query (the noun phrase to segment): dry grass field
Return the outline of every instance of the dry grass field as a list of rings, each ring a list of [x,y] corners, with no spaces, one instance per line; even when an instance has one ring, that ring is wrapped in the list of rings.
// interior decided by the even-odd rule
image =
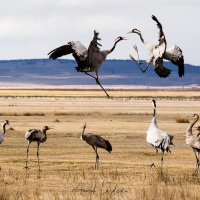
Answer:
[[[190,116],[194,113],[200,114],[200,100],[188,97],[200,97],[199,92],[191,93],[177,93],[167,94],[168,98],[164,92],[150,92],[136,93],[124,92],[122,96],[134,96],[138,98],[118,98],[114,99],[98,98],[89,98],[90,94],[82,95],[71,92],[70,99],[65,93],[57,91],[39,92],[33,96],[27,91],[0,91],[0,117],[2,122],[7,118],[12,125],[9,126],[3,142],[0,147],[0,199],[53,199],[57,200],[64,199],[86,199],[105,200],[109,199],[136,200],[145,200],[200,199],[200,174],[196,177],[192,175],[195,164],[193,152],[185,143],[185,131],[189,123],[176,123],[176,118],[180,116]],[[163,172],[160,168],[160,152],[157,158],[155,168],[149,169],[155,150],[146,141],[146,133],[153,113],[150,97],[157,98],[157,114],[158,124],[160,128],[174,135],[174,141],[175,147],[171,148],[172,153],[165,154]],[[24,137],[25,131],[30,128],[41,128],[45,125],[51,126],[55,128],[48,131],[48,138],[46,142],[40,145],[40,162],[42,171],[38,171],[36,152],[36,143],[31,143],[29,154],[29,170],[25,170],[26,151],[27,143]],[[83,122],[87,122],[86,132],[92,132],[100,135],[110,141],[114,150],[111,154],[100,148],[98,152],[100,157],[99,170],[94,170],[95,153],[91,146],[80,140]],[[120,97],[119,93],[111,92],[113,96]],[[180,96],[187,97],[180,100]]]

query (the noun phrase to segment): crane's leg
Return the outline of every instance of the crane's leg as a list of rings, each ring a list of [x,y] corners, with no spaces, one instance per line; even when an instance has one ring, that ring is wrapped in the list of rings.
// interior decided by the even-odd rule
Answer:
[[[161,161],[161,171],[163,167],[163,160],[164,152],[162,150]]]
[[[31,143],[32,142],[28,141],[27,149],[26,160],[26,164],[25,168],[28,169],[28,159],[29,147]]]
[[[139,65],[143,64],[144,63],[140,61],[138,50],[136,43],[134,46],[133,46],[137,54],[138,60],[136,63]],[[136,60],[132,57],[134,61]]]
[[[108,100],[110,97],[112,99],[103,87],[99,81],[98,77],[98,73],[99,72],[95,71],[96,75],[96,77],[91,75],[92,74],[90,74],[86,72],[84,73],[92,77],[96,80],[96,83],[100,86],[107,96]]]
[[[134,61],[142,72],[145,73],[149,66],[150,66],[150,62],[148,62],[146,68],[144,69],[142,69],[140,65],[143,64],[142,62],[138,61],[138,62],[129,54],[130,59]]]
[[[99,156],[97,152],[97,147],[95,147],[96,156],[95,169],[99,170],[98,169]]]
[[[39,150],[40,142],[37,142],[37,156],[38,162],[39,172],[40,170],[39,157]]]
[[[193,148],[194,155],[195,153],[196,163],[196,167],[194,171],[194,174],[192,175],[197,175],[198,174],[199,164],[200,166],[199,159],[199,153],[194,150]],[[198,157],[197,154],[197,152],[198,153]]]
[[[198,164],[197,162],[198,166],[197,173],[198,175],[199,164],[200,166],[199,157],[199,151],[198,153]]]
[[[155,164],[154,164],[156,157],[158,153],[158,149],[156,147],[156,152],[154,157],[153,160],[152,165],[151,163],[150,167],[151,169],[154,165],[155,168]]]

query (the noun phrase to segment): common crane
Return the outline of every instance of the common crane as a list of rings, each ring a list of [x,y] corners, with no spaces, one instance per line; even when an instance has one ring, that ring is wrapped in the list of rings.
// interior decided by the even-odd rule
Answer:
[[[81,134],[81,140],[87,141],[85,142],[92,146],[95,151],[96,154],[95,169],[98,169],[99,156],[97,150],[97,148],[102,148],[106,150],[110,153],[111,153],[112,149],[112,147],[109,141],[105,139],[98,135],[91,133],[84,134],[86,133],[84,133],[86,128],[86,123],[83,123],[83,130]]]
[[[158,149],[160,149],[162,154],[161,159],[161,167],[162,169],[163,161],[163,155],[165,151],[169,152],[171,153],[170,149],[170,145],[173,145],[172,139],[173,141],[173,136],[164,131],[160,130],[157,124],[156,113],[156,102],[153,98],[152,100],[152,103],[154,111],[153,113],[153,117],[147,132],[146,141],[152,145],[156,150],[156,151],[152,164],[149,166],[151,167],[155,166],[154,161],[155,163],[156,156],[158,152]]]
[[[47,130],[53,129],[52,128],[48,126],[44,126],[42,129],[42,130],[34,128],[32,129],[27,130],[25,134],[25,137],[28,141],[27,151],[26,160],[26,164],[25,168],[28,169],[28,159],[29,147],[31,143],[32,142],[37,142],[37,155],[39,171],[40,171],[39,156],[39,149],[40,143],[44,143],[47,139],[47,133],[46,135]]]
[[[68,42],[68,44],[61,46],[53,50],[48,53],[50,59],[58,59],[56,58],[73,53],[72,54],[76,61],[78,65],[76,68],[77,72],[83,72],[88,75],[95,79],[97,84],[100,86],[107,96],[109,98],[110,98],[109,94],[106,91],[101,84],[99,80],[98,74],[98,70],[101,66],[103,62],[106,58],[108,54],[109,54],[115,49],[116,45],[119,41],[126,40],[126,38],[124,37],[119,36],[115,41],[113,47],[109,50],[100,50],[99,46],[103,46],[97,42],[102,39],[98,38],[99,33],[95,31],[94,30],[94,35],[92,40],[89,45],[88,50],[81,42],[77,41],[74,41]],[[87,72],[95,72],[96,76],[96,77],[92,75]]]
[[[184,58],[182,52],[182,50],[176,45],[171,46],[170,48],[166,49],[167,44],[166,40],[161,23],[158,20],[154,15],[152,15],[152,19],[157,23],[158,31],[158,36],[159,36],[158,40],[158,44],[156,45],[145,41],[142,36],[141,31],[135,28],[133,29],[129,32],[127,33],[134,33],[138,34],[142,42],[147,48],[149,52],[149,56],[150,56],[145,69],[142,69],[140,65],[143,63],[139,61],[137,63],[136,60],[132,57],[134,56],[129,55],[132,60],[136,62],[142,72],[145,73],[148,67],[149,67],[152,63],[154,67],[154,71],[161,77],[165,78],[169,76],[170,73],[171,75],[171,70],[163,66],[163,59],[169,60],[170,61],[174,64],[178,66],[178,71],[179,77],[185,76],[184,75]],[[137,46],[134,46],[138,56],[138,60],[139,60],[139,56]]]
[[[193,117],[193,119],[188,127],[186,131],[186,144],[190,147],[191,147],[194,153],[196,160],[196,167],[194,171],[194,175],[197,175],[198,173],[199,166],[200,164],[199,160],[200,146],[200,132],[198,133],[199,134],[194,135],[192,129],[194,125],[195,124],[197,123],[199,119],[199,115],[198,114],[194,114]],[[200,129],[200,127],[196,128],[200,131]]]

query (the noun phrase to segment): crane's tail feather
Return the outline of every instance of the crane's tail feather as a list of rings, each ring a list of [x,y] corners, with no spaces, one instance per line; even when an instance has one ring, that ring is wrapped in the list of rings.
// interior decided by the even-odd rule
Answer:
[[[112,149],[112,146],[108,140],[105,141],[105,142],[107,146],[106,150],[111,153]]]

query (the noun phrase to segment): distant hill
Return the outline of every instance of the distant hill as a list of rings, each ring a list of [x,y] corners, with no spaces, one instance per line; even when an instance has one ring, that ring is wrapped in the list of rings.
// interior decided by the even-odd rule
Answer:
[[[32,59],[28,60],[20,60],[0,61],[0,85],[8,83],[11,84],[32,84],[53,85],[57,86],[62,85],[94,85],[96,84],[94,80],[83,73],[79,72],[76,72],[75,68],[77,65],[74,60],[59,59],[55,60],[43,59]],[[169,62],[165,62],[164,65],[168,68],[172,70],[171,75],[166,78],[162,78],[158,77],[154,70],[152,66],[150,66],[146,73],[142,73],[136,65],[135,63],[129,60],[106,60],[101,67],[99,71],[99,78],[103,86],[104,85],[134,85],[157,86],[185,86],[195,84],[200,85],[200,66],[196,66],[185,64],[185,76],[181,78],[178,77],[177,67]]]

